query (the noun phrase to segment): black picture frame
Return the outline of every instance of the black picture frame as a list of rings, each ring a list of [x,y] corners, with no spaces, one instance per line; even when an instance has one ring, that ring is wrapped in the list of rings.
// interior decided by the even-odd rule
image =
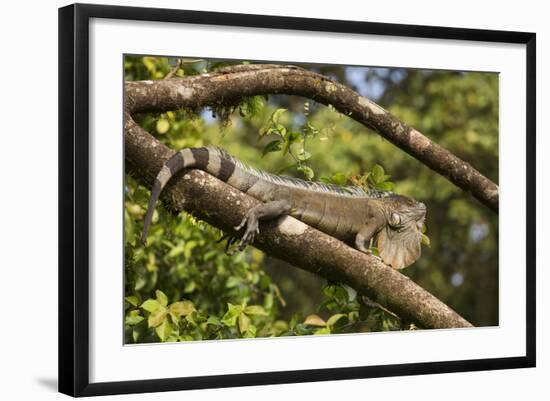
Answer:
[[[59,8],[59,391],[72,396],[83,396],[241,386],[363,378],[534,367],[536,362],[535,315],[535,270],[536,264],[535,201],[536,35],[532,33],[333,20],[164,9],[77,4]],[[91,18],[152,21],[260,28],[413,37],[523,44],[526,48],[526,133],[527,156],[526,177],[527,190],[526,297],[526,355],[518,357],[404,364],[226,375],[94,383],[89,380],[89,229],[89,164],[88,99],[89,23]]]

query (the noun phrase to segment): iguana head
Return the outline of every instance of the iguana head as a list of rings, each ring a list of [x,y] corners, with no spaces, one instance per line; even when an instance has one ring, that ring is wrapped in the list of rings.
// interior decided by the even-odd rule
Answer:
[[[383,211],[386,218],[386,223],[378,232],[375,237],[375,244],[378,249],[380,256],[385,263],[396,269],[401,269],[410,265],[420,257],[421,253],[421,249],[422,229],[424,224],[426,213],[426,206],[422,203],[408,197],[400,195],[392,195],[384,199],[382,206]]]

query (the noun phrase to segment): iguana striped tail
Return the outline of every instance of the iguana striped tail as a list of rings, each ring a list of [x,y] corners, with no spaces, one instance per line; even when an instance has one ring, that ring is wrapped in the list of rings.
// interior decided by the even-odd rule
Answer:
[[[186,169],[193,168],[203,170],[211,174],[224,181],[226,181],[232,175],[236,164],[225,158],[220,156],[218,152],[211,152],[212,148],[187,148],[175,153],[164,165],[156,178],[153,186],[150,200],[144,222],[144,226],[141,238],[141,242],[145,244],[156,204],[160,194],[171,178],[179,172]]]

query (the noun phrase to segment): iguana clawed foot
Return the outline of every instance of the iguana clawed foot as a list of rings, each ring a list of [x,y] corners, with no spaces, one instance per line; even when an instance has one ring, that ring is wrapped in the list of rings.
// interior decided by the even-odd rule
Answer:
[[[229,234],[225,234],[216,242],[221,242],[227,240],[225,248],[225,252],[229,257],[245,249],[247,245],[251,244],[254,240],[256,235],[259,234],[259,227],[258,220],[253,214],[249,212],[245,216],[242,221],[239,225],[234,227],[234,231],[240,231],[246,224],[246,229],[243,237],[239,240],[239,238]],[[232,249],[230,249],[238,240],[239,242],[236,247]]]
[[[254,240],[257,234],[259,234],[259,222],[256,214],[249,211],[245,216],[239,225],[234,227],[235,231],[238,231],[246,225],[245,233],[239,242],[234,252],[241,251],[245,249],[247,245],[251,244]]]

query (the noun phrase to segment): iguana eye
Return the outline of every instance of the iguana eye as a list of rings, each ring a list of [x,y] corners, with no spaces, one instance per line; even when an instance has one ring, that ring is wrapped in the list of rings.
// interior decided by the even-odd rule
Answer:
[[[392,213],[390,217],[390,221],[389,222],[391,226],[398,226],[402,224],[402,216],[396,213]]]

